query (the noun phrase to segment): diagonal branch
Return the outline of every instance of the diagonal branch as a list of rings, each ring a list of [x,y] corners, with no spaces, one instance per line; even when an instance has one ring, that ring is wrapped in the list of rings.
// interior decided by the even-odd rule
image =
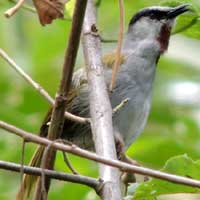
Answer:
[[[117,168],[124,172],[135,173],[164,180],[176,183],[190,186],[200,188],[200,180],[195,180],[193,179],[171,174],[148,168],[129,164],[116,160],[109,159],[104,157],[80,148],[74,145],[69,145],[56,142],[55,143],[47,139],[33,134],[25,131],[7,123],[0,121],[0,128],[7,130],[7,131],[25,139],[28,143],[28,141],[36,143],[42,145],[46,146],[51,145],[55,149],[66,152],[71,153],[78,156],[104,164]]]
[[[72,75],[74,68],[75,63],[78,49],[82,27],[87,1],[88,0],[76,0],[71,30],[67,47],[65,55],[63,68],[62,77],[60,82],[60,86],[58,92],[57,96],[56,94],[55,104],[53,108],[50,125],[47,138],[51,140],[56,140],[54,139],[60,138],[60,136],[62,132],[64,121],[64,116],[66,105],[67,95],[70,89],[71,85]],[[47,159],[45,164],[45,168],[50,169],[52,169],[54,165],[55,157],[55,153],[56,155],[55,149],[53,149],[48,152],[48,159]],[[45,182],[46,191],[48,192],[50,184],[50,179],[46,179]],[[41,195],[40,191],[37,191],[36,195],[37,197],[39,192]]]
[[[22,4],[21,8],[22,6],[22,8],[27,10],[28,11],[33,12],[31,13],[36,13],[37,12],[35,8],[28,5],[24,3],[25,4]],[[15,0],[9,0],[10,2],[15,4],[18,2]]]
[[[120,64],[120,59],[122,44],[124,28],[124,3],[123,1],[125,0],[119,0],[119,4],[120,20],[120,24],[118,37],[118,41],[117,48],[115,56],[115,60],[112,73],[112,77],[109,90],[112,91],[114,89],[116,80],[117,74],[119,70]]]
[[[11,8],[4,13],[4,15],[8,18],[15,14],[20,8],[20,6],[21,8],[25,0],[19,0],[16,4],[16,5]]]
[[[50,170],[44,169],[33,167],[27,166],[23,166],[23,172],[27,174],[38,176],[41,176],[42,172],[44,172],[46,176],[47,176],[54,179],[66,181],[70,182],[75,183],[83,184],[93,188],[97,191],[100,186],[100,185],[102,182],[103,181],[99,180],[85,176],[79,175],[68,174],[61,172]],[[20,172],[22,167],[20,164],[16,164],[11,162],[1,161],[0,159],[0,168],[6,170],[17,172]]]
[[[0,47],[0,56],[23,78],[29,84],[44,98],[45,98],[45,100],[52,105],[56,104],[55,103],[54,99],[49,95],[47,91],[30,77],[20,66],[15,63],[13,59],[9,57],[7,53],[2,49]],[[68,112],[65,112],[65,117],[70,120],[75,121],[79,123],[89,123],[90,121],[89,119],[76,116]]]
[[[120,104],[113,108],[113,116],[117,114],[129,101],[131,99],[127,98],[123,100],[122,100]]]

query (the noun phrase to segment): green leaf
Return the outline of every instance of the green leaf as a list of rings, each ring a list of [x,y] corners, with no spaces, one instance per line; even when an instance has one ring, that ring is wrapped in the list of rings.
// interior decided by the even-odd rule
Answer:
[[[152,178],[152,179],[146,182],[142,183],[136,188],[134,196],[134,200],[151,200],[160,195],[170,194],[181,193],[200,193],[200,189],[193,187],[183,185],[179,184],[175,184],[170,182],[158,179]],[[194,179],[200,179],[200,162],[198,161],[194,161],[186,155],[180,155],[182,156],[177,156],[169,159],[162,170],[163,171],[174,174],[187,177]]]
[[[70,17],[71,18],[72,18],[75,5],[75,0],[70,0],[65,6],[65,8],[67,12],[67,13]]]
[[[174,1],[165,1],[160,4],[163,6],[167,6],[174,7],[183,4],[189,4],[190,6],[191,11],[184,14],[178,17],[173,33],[177,33],[181,32],[185,35],[196,39],[200,39],[200,5],[199,1],[195,0],[182,0],[176,1],[176,0]]]
[[[200,4],[198,0],[163,0],[165,1],[161,1],[160,5],[163,6],[167,6],[174,7],[179,5],[186,4],[190,5],[190,8],[196,12],[199,13],[200,11]]]

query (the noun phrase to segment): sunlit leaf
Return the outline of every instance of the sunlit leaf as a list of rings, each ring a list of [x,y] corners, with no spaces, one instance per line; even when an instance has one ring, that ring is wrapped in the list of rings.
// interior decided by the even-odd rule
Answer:
[[[137,187],[135,192],[134,195],[134,200],[151,200],[160,195],[168,194],[183,193],[200,193],[200,189],[193,187],[183,185],[179,184],[176,184],[162,180],[153,178],[148,181],[141,184]],[[183,176],[194,179],[200,179],[200,166],[199,162],[194,161],[186,155],[181,155],[183,156],[177,156],[169,159],[166,163],[162,170],[163,171]]]
[[[71,0],[68,2],[67,3],[65,6],[65,10],[66,9],[68,15],[72,18],[75,5],[75,0]]]
[[[188,4],[191,10],[191,11],[188,12],[178,17],[176,25],[173,31],[174,34],[182,32],[183,34],[193,38],[200,39],[200,2],[197,0],[174,0],[170,1],[163,1],[162,0],[161,5],[174,7],[179,5],[182,4]]]

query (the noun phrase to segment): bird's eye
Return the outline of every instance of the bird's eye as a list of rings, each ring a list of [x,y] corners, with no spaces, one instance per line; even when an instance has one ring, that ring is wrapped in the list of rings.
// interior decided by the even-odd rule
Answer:
[[[150,17],[155,17],[154,13],[152,13],[151,12]]]
[[[159,10],[155,10],[151,12],[149,16],[151,17],[149,18],[160,20],[164,18],[165,18],[166,14],[165,12],[157,11]]]

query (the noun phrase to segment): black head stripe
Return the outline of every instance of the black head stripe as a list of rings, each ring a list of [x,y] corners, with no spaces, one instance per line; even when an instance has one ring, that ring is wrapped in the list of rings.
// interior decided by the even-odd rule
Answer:
[[[144,17],[150,17],[152,19],[160,20],[165,18],[167,15],[169,11],[167,10],[161,10],[154,8],[148,8],[144,9],[135,14],[131,20],[129,24],[130,25],[132,25],[141,18]]]

